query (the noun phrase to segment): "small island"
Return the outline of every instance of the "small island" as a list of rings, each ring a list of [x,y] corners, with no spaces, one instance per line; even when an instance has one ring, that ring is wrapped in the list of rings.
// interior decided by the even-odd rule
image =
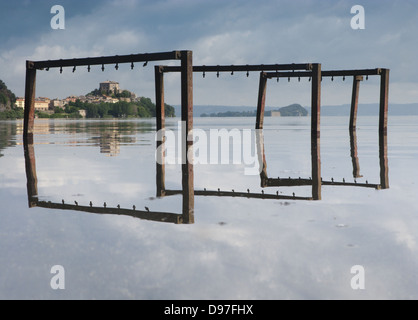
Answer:
[[[303,107],[299,104],[293,104],[288,106],[276,109],[265,111],[265,117],[303,117],[308,116],[308,111]],[[230,111],[223,112],[213,113],[205,113],[201,114],[201,117],[256,117],[256,110],[250,111]]]

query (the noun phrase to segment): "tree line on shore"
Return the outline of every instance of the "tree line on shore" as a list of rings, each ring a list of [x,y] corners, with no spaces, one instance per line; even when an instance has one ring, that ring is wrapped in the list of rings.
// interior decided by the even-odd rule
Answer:
[[[91,103],[78,100],[69,103],[63,107],[57,107],[51,112],[47,112],[36,110],[35,113],[38,118],[71,118],[75,119],[82,118],[80,111],[84,109],[86,118],[150,118],[156,116],[156,107],[150,98],[142,97],[137,101],[133,102],[121,101],[114,103],[103,102],[99,103]],[[24,119],[24,109],[16,107],[16,96],[9,90],[4,82],[0,80],[0,120],[13,119]],[[171,105],[165,104],[165,117],[175,117],[175,109]],[[130,92],[121,92],[120,97],[127,97]],[[95,94],[101,94],[99,91]]]

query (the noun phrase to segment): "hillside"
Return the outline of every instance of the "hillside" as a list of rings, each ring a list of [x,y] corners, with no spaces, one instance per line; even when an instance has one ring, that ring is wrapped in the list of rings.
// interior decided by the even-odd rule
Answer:
[[[7,111],[11,110],[14,105],[16,101],[16,97],[14,93],[9,90],[6,85],[1,79],[0,81],[0,112],[3,111]]]

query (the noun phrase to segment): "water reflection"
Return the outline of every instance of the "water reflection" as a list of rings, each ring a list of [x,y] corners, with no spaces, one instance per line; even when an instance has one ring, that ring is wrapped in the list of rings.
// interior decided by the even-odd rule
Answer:
[[[105,203],[98,205],[90,202],[89,206],[81,206],[77,202],[71,203],[53,203],[49,201],[39,201],[38,194],[35,152],[33,139],[24,139],[24,149],[27,184],[28,203],[30,208],[39,207],[54,209],[79,211],[100,214],[124,215],[146,220],[179,224],[194,224],[194,196],[213,197],[236,197],[252,199],[279,200],[321,200],[322,186],[338,186],[383,189],[389,188],[387,149],[387,135],[379,135],[380,183],[358,183],[355,179],[361,177],[359,161],[357,150],[357,139],[355,131],[350,131],[350,143],[354,182],[340,181],[326,181],[321,178],[320,137],[315,135],[311,140],[311,177],[289,178],[269,178],[267,170],[267,165],[264,144],[263,130],[256,130],[256,139],[258,158],[260,169],[261,188],[279,187],[312,186],[312,193],[311,197],[299,197],[294,194],[288,195],[281,195],[278,190],[276,194],[260,193],[252,193],[248,188],[246,192],[214,190],[195,190],[193,182],[194,172],[193,164],[189,163],[182,165],[182,189],[167,189],[165,185],[165,168],[164,139],[157,139],[156,184],[156,194],[158,198],[162,198],[177,195],[182,195],[182,208],[181,213],[175,212],[165,212],[151,211],[146,207],[140,210],[134,206],[128,209],[119,207],[115,208],[108,207]],[[101,139],[103,144],[107,141],[114,141],[119,139],[117,134],[107,137],[103,135]]]
[[[369,183],[369,181],[362,183],[357,182],[356,178],[360,178],[360,167],[357,149],[357,136],[355,130],[350,130],[350,150],[352,161],[354,182],[350,183],[346,181],[335,181],[332,177],[331,181],[324,181],[321,177],[320,138],[315,136],[311,137],[311,160],[312,176],[308,178],[300,178],[296,179],[288,178],[269,178],[267,171],[267,166],[264,148],[264,141],[263,132],[259,131],[257,135],[257,144],[260,164],[262,169],[260,175],[261,187],[265,188],[270,187],[312,186],[312,200],[321,200],[321,190],[322,186],[335,186],[356,187],[373,188],[378,190],[389,188],[389,184],[387,146],[387,133],[379,134],[380,183]]]
[[[0,157],[3,157],[2,150],[16,145],[16,141],[12,138],[16,136],[17,131],[17,127],[15,122],[9,121],[2,121],[0,124]]]

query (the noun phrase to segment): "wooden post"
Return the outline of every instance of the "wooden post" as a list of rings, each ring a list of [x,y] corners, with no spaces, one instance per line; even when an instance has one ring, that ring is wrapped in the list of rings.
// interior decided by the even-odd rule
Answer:
[[[321,200],[321,191],[322,187],[321,172],[320,143],[320,121],[321,99],[321,81],[322,79],[321,64],[312,64],[312,91],[311,95],[312,103],[311,108],[312,112],[311,117],[311,149],[312,171],[312,196],[314,200]]]
[[[191,158],[193,155],[193,77],[192,51],[181,51],[181,99],[182,103],[181,107],[182,129],[182,178],[183,200],[183,223],[194,223],[194,186],[193,163]]]
[[[321,90],[321,81],[322,79],[321,64],[312,64],[312,77],[311,108],[311,133],[312,137],[320,137],[320,124]]]
[[[360,174],[360,168],[358,154],[357,145],[357,141],[356,130],[354,129],[355,130],[350,130],[350,149],[352,161],[353,169],[353,177],[355,178],[359,178],[363,176],[361,175]]]
[[[25,166],[27,181],[27,188],[28,204],[30,208],[35,207],[37,203],[38,199],[37,179],[35,158],[34,147],[33,142],[29,143],[27,139],[24,139],[24,148]]]
[[[27,60],[26,65],[26,71],[25,94],[25,99],[24,122],[24,139],[33,139],[34,126],[35,108],[35,102],[36,80],[36,70],[33,65],[33,62]]]
[[[357,115],[358,107],[359,90],[360,86],[360,81],[363,81],[363,76],[354,76],[353,79],[352,99],[351,104],[350,122],[349,127],[350,130],[355,130],[356,128]]]
[[[156,129],[157,133],[156,152],[156,173],[157,197],[163,197],[165,194],[165,112],[164,89],[164,74],[160,66],[155,66],[155,79],[156,101]]]
[[[379,147],[380,169],[380,179],[381,189],[388,189],[389,187],[389,171],[388,167],[387,142],[387,134],[385,133],[380,133],[379,136]]]
[[[388,69],[381,69],[381,74],[380,97],[380,102],[379,125],[379,133],[381,134],[385,134],[387,133],[388,111],[388,106],[389,84],[389,76],[390,70]]]
[[[267,165],[265,156],[264,141],[263,131],[261,130],[257,130],[256,128],[256,141],[258,158],[259,166],[260,177],[261,183],[261,187],[264,188],[268,186],[267,183],[268,179],[267,170]]]
[[[264,116],[265,108],[266,88],[267,83],[267,79],[264,72],[261,72],[260,74],[259,87],[259,91],[257,107],[256,128],[257,129],[263,129]]]
[[[311,142],[311,152],[312,174],[312,196],[313,200],[321,200],[322,196],[321,195],[322,188],[321,169],[320,143],[320,139],[319,136],[315,136],[317,137],[312,137]]]

